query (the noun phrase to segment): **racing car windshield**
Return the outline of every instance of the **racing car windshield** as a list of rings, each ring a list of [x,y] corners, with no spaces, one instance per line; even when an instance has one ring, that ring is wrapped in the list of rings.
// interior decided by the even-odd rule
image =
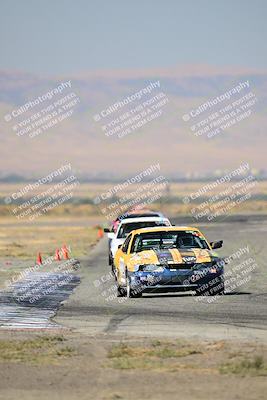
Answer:
[[[163,220],[161,221],[151,221],[135,222],[122,224],[120,228],[118,233],[117,238],[126,238],[129,233],[134,230],[143,228],[152,227],[168,226],[170,224],[166,223],[168,222]]]
[[[204,249],[209,249],[208,245],[204,237],[197,231],[175,231],[167,232],[149,232],[140,234],[135,236],[131,249],[131,253],[136,252],[140,252],[146,250],[155,249],[168,249],[172,248],[185,249],[197,248]]]

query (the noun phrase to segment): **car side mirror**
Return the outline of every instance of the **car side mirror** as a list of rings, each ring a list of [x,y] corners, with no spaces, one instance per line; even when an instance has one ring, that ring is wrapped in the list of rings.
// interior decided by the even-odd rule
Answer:
[[[221,248],[223,245],[223,240],[215,242],[210,242],[210,245],[212,249],[214,249]]]
[[[109,228],[104,228],[104,232],[108,233],[111,232]]]

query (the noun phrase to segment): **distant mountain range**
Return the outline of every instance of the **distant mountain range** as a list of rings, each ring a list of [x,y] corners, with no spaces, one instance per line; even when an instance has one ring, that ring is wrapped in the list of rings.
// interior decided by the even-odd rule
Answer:
[[[243,162],[248,162],[253,169],[266,170],[266,153],[267,137],[266,133],[267,79],[267,72],[241,69],[219,68],[204,66],[184,66],[167,70],[125,71],[112,71],[84,72],[71,76],[41,77],[19,71],[0,71],[0,169],[2,178],[8,175],[22,176],[26,178],[41,176],[67,162],[71,163],[74,171],[91,179],[110,179],[121,178],[133,175],[155,163],[160,163],[162,174],[176,178],[195,176],[212,175],[215,170],[229,170],[235,168]],[[189,115],[191,109],[195,110],[202,104],[224,94],[244,81],[249,81],[249,88],[244,94],[252,91],[258,99],[254,106],[250,115],[209,140],[204,133],[197,138],[189,127],[207,117],[214,111],[218,111],[218,106],[211,108],[197,118],[191,118],[192,123],[183,120],[183,116]],[[39,105],[10,121],[4,120],[13,110],[17,110],[26,103],[34,100],[69,80],[72,88],[64,90],[61,95],[52,99],[58,99],[68,93],[74,92],[79,98],[79,102],[73,109],[73,114],[58,124],[33,138],[29,138],[26,133],[18,138],[13,126],[34,115],[39,109]],[[162,115],[121,138],[114,135],[107,137],[101,127],[102,123],[112,122],[113,117],[118,118],[133,105],[137,106],[145,99],[151,98],[161,91],[168,97],[168,102],[162,109]],[[116,103],[132,96],[153,82],[160,81],[160,88],[122,108],[118,113],[114,112],[110,117],[97,122],[95,117]],[[219,108],[226,106],[233,100],[240,98],[241,92],[230,100],[222,101]],[[45,100],[40,107],[48,107],[52,100]]]

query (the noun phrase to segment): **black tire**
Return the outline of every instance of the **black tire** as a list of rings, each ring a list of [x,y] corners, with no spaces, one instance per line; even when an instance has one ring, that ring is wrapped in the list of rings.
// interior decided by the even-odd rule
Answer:
[[[125,297],[126,295],[126,290],[122,288],[119,286],[117,286],[117,297]]]
[[[210,293],[209,294],[210,296],[214,295],[212,296],[219,295],[224,295],[225,293],[225,289],[223,281],[220,285],[220,288],[218,290],[214,291],[214,290]]]
[[[128,276],[127,278],[126,295],[129,298],[135,298],[142,297],[142,292],[137,290],[138,289],[133,289],[131,286],[130,278]]]
[[[225,291],[224,282],[223,278],[220,278],[220,282],[210,288],[205,290],[201,290],[201,285],[200,287],[196,289],[196,295],[199,296],[209,296],[224,295]]]
[[[115,278],[115,280],[117,280],[116,271],[115,267],[113,262],[112,261],[111,267],[111,271]]]

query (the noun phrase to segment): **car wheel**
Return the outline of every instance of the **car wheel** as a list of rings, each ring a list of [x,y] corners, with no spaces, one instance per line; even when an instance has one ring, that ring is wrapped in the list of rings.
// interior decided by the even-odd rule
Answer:
[[[126,294],[128,298],[133,298],[142,297],[142,292],[138,291],[137,289],[133,289],[131,285],[130,279],[128,276],[126,281],[127,283],[126,290]]]
[[[116,271],[116,269],[113,262],[112,261],[111,267],[111,271],[115,278],[115,280],[117,280]]]
[[[126,296],[126,292],[125,289],[121,288],[118,284],[117,289],[117,297],[124,297]]]
[[[204,290],[202,290],[202,286],[199,286],[196,290],[196,295],[199,296],[209,296],[224,295],[224,280],[222,279],[219,280],[221,281],[212,287]]]
[[[213,290],[210,294],[209,292],[209,295],[223,295],[225,294],[225,290],[224,283],[222,280],[221,282],[218,289],[217,290]]]

